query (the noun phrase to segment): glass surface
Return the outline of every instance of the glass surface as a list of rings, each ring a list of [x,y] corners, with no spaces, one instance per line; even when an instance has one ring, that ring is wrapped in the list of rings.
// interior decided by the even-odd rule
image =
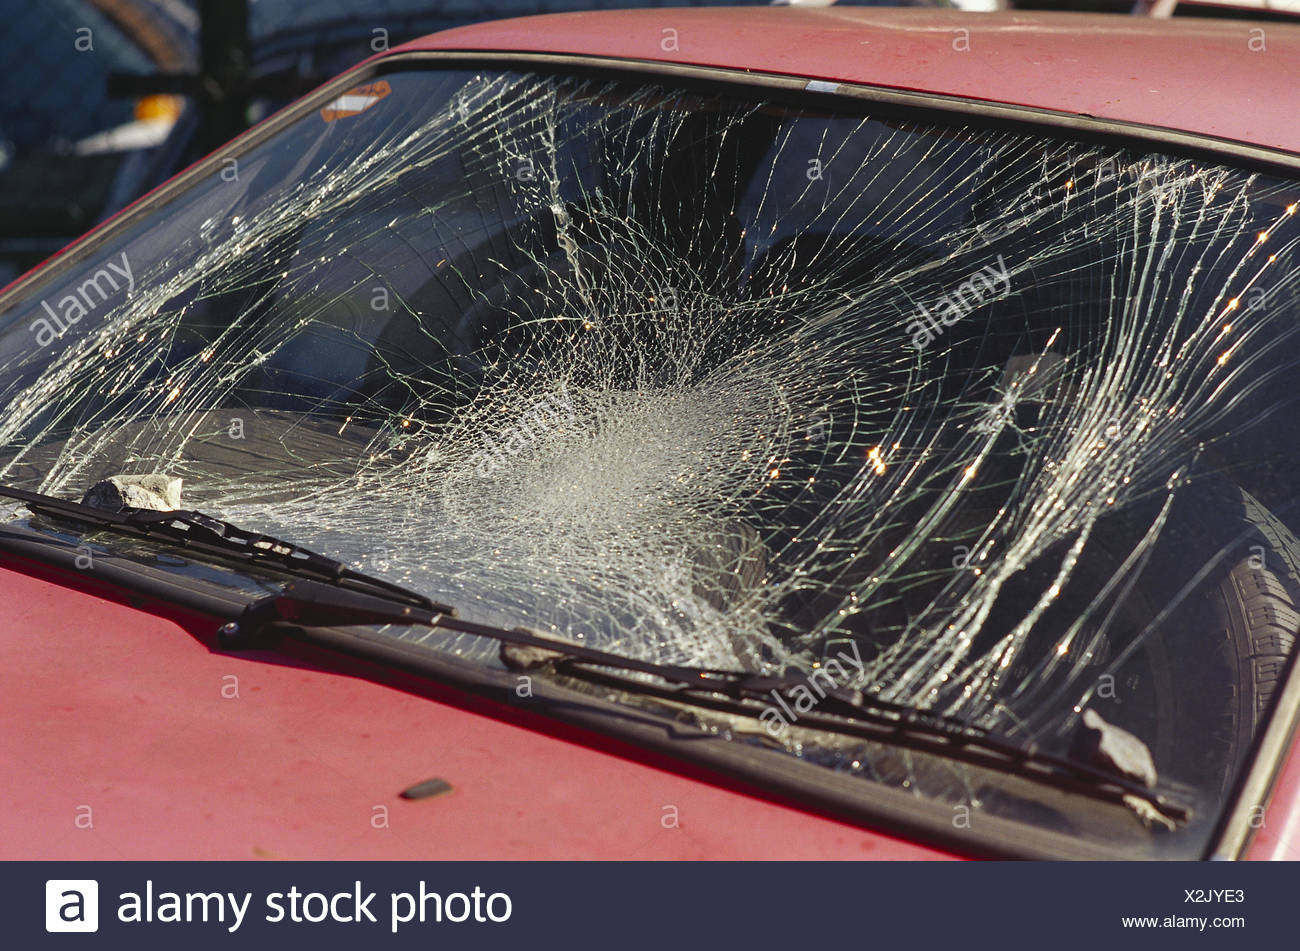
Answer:
[[[521,624],[650,661],[809,675],[806,706],[773,704],[759,723],[702,722],[954,808],[979,809],[1147,855],[1193,854],[1201,847],[1273,697],[1298,624],[1300,545],[1296,539],[1297,198],[1295,182],[1213,163],[952,120],[899,117],[863,104],[836,111],[630,81],[524,72],[411,70],[379,76],[223,163],[164,205],[124,224],[83,261],[58,264],[0,316],[0,481],[74,498],[108,474],[157,472],[185,478],[185,505],[279,536],[457,605],[466,617],[511,627]],[[1105,767],[1129,738],[1121,768],[1194,807],[1187,824],[1100,806],[963,766],[799,730],[828,681]],[[389,634],[495,664],[495,643],[390,627]]]

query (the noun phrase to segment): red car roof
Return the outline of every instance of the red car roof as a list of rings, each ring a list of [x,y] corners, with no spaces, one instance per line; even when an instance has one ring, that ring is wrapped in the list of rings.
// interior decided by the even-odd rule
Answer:
[[[1055,13],[970,13],[918,8],[755,8],[749,7],[604,11],[549,15],[483,23],[442,32],[404,45],[401,50],[473,50],[554,52],[721,67],[954,95],[1165,127],[1300,152],[1300,123],[1294,122],[1300,65],[1300,25],[1228,20],[1157,20],[1129,16]]]

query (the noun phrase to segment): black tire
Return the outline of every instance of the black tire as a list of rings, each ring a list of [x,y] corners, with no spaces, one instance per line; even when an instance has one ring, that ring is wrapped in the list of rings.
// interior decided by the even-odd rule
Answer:
[[[1297,542],[1284,525],[1251,496],[1235,486],[1204,492],[1174,520],[1160,555],[1183,569],[1166,573],[1163,587],[1156,570],[1149,610],[1158,606],[1184,581],[1187,568],[1226,549],[1232,553],[1164,623],[1155,642],[1163,659],[1150,654],[1148,661],[1166,665],[1174,685],[1173,696],[1162,699],[1155,731],[1166,762],[1174,764],[1174,777],[1222,794],[1229,790],[1249,756],[1256,735],[1270,712],[1300,625],[1300,574],[1296,572]]]
[[[1235,687],[1224,702],[1220,715],[1231,724],[1235,740],[1230,758],[1229,778],[1242,765],[1250,748],[1250,741],[1269,713],[1300,624],[1300,613],[1286,584],[1267,564],[1268,555],[1254,554],[1238,562],[1209,594],[1220,641],[1218,652],[1228,674],[1227,682]]]
[[[1300,625],[1300,543],[1273,514],[1236,486],[1216,481],[1191,488],[1174,508],[1135,585],[1121,599],[1107,601],[1093,615],[1099,619],[1116,609],[1089,671],[1058,691],[1046,683],[1038,695],[1043,705],[1017,711],[1031,729],[1046,728],[1061,715],[1060,702],[1093,686],[1085,702],[1110,722],[1137,735],[1149,747],[1162,779],[1219,797],[1231,787],[1251,751],[1252,743],[1270,712]],[[1099,526],[1056,603],[1040,618],[1041,635],[1012,672],[1012,685],[1034,668],[1106,585],[1121,573],[1125,560],[1153,521],[1161,499],[1155,498],[1130,517]],[[1018,621],[1022,606],[1051,583],[1061,552],[1057,550],[1029,564],[1003,588],[1007,614],[996,604],[984,627],[995,633]],[[1193,589],[1187,587],[1200,568],[1214,563]],[[1149,633],[1123,657],[1118,654],[1145,630]],[[936,545],[936,559],[952,546]],[[1087,644],[1096,632],[1095,627],[1079,641]],[[1076,718],[1068,718],[1063,729],[1072,730]]]

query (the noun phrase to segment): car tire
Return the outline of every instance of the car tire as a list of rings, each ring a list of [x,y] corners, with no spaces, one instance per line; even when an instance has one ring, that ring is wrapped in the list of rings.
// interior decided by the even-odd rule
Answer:
[[[1224,698],[1220,715],[1232,723],[1235,737],[1228,776],[1232,776],[1245,761],[1251,748],[1251,740],[1267,716],[1276,694],[1300,624],[1300,611],[1282,578],[1267,566],[1267,556],[1251,555],[1238,562],[1209,593],[1220,640],[1219,654],[1230,675],[1227,682],[1235,686],[1232,695]]]

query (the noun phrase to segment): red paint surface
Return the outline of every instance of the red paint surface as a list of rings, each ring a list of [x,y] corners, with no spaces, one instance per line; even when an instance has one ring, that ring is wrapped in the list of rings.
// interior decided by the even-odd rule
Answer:
[[[340,673],[279,662],[269,653],[256,659],[215,653],[174,621],[0,568],[0,694],[5,698],[0,761],[7,796],[0,818],[0,859],[512,859],[579,858],[693,859],[932,858],[939,853],[578,742],[570,735],[550,735],[488,714],[520,719],[512,708],[470,700],[467,709]],[[452,784],[452,793],[418,802],[399,799],[400,790],[435,776]],[[78,806],[90,805],[93,829],[77,829]],[[677,808],[679,828],[665,828],[667,805]],[[383,813],[374,806],[386,806],[388,828],[374,828]],[[240,697],[222,697],[234,677]]]
[[[1255,860],[1300,860],[1300,735],[1294,737],[1287,760],[1277,779],[1269,802],[1252,819],[1256,826],[1253,838],[1247,850],[1246,857]]]
[[[696,8],[570,13],[483,23],[434,34],[400,49],[528,50],[643,59],[750,70],[962,96],[1161,126],[1300,152],[1300,123],[1295,121],[1296,94],[1300,86],[1300,25],[1205,19],[1160,20],[1116,15],[1017,13],[965,14],[947,10],[847,8]],[[677,51],[663,50],[667,30],[676,30]]]

